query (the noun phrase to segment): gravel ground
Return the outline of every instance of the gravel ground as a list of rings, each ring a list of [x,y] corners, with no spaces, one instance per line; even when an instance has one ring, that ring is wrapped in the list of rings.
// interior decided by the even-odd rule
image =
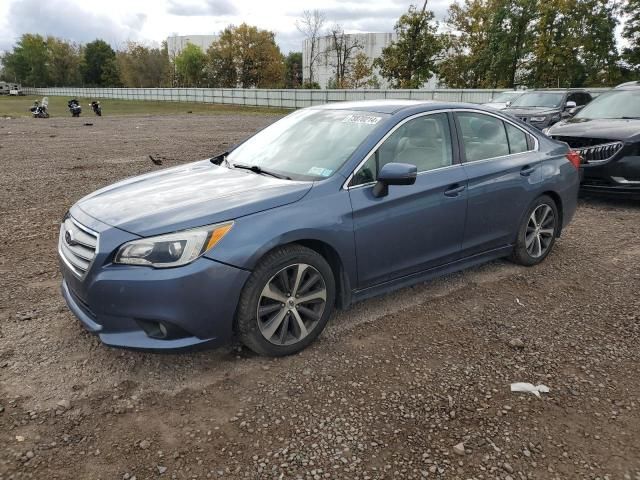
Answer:
[[[278,118],[264,115],[188,116],[29,120],[0,120],[0,429],[0,479],[297,478],[623,479],[640,480],[640,269],[640,203],[583,199],[575,219],[544,264],[528,269],[500,261],[359,304],[335,315],[319,341],[301,354],[283,359],[262,359],[236,346],[216,350],[173,355],[132,352],[107,348],[81,329],[60,298],[55,244],[60,220],[67,208],[83,195],[123,177],[203,158]],[[550,386],[542,398],[508,391],[510,383],[522,381]],[[150,163],[149,154],[164,161],[160,168]]]

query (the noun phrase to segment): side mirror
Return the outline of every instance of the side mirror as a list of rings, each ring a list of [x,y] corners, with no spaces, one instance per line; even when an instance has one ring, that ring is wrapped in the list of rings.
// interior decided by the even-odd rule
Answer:
[[[411,185],[415,183],[417,175],[417,167],[414,165],[402,163],[388,163],[382,167],[378,175],[377,182],[373,188],[373,195],[376,197],[382,197],[388,195],[388,185]]]
[[[570,111],[571,109],[575,109],[577,105],[575,101],[567,101],[565,105],[565,110]]]

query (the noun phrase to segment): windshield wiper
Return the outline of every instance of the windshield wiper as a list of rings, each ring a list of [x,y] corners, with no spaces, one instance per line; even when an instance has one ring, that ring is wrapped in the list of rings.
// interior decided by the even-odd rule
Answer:
[[[237,164],[232,164],[233,168],[243,169],[251,171],[255,173],[260,174],[271,176],[280,179],[292,180],[290,177],[272,172],[273,171],[266,170],[257,165],[253,165]]]
[[[631,119],[636,120],[640,119],[640,116],[623,116],[618,118],[625,119]]]

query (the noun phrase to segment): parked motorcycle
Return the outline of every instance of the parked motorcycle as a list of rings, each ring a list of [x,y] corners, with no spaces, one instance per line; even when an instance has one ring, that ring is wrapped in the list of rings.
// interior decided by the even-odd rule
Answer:
[[[90,105],[93,111],[97,116],[101,116],[102,114],[101,106],[99,101],[92,101]]]
[[[44,97],[40,103],[36,100],[30,110],[32,114],[33,118],[49,118],[49,114],[47,109],[48,107],[48,98]]]
[[[76,99],[73,99],[68,102],[68,106],[69,110],[72,115],[72,117],[79,117],[82,111],[81,107],[79,103]]]

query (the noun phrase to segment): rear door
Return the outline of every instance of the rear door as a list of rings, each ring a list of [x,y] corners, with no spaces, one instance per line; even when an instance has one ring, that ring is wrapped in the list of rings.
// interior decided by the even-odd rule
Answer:
[[[414,117],[398,125],[355,172],[347,185],[353,211],[359,290],[437,266],[459,258],[464,229],[467,201],[466,185],[467,181],[464,169],[458,160],[457,144],[452,143],[453,117],[446,113],[433,113]],[[414,185],[390,186],[388,195],[376,198],[372,192],[377,176],[383,165],[391,162],[415,164],[419,172]]]
[[[542,159],[537,151],[537,142],[534,137],[516,125],[499,117],[484,112],[470,111],[458,111],[455,116],[464,168],[468,179],[468,200],[467,217],[462,249],[462,255],[469,256],[505,246],[515,241],[516,233],[526,209],[536,196],[542,178],[540,164]]]

